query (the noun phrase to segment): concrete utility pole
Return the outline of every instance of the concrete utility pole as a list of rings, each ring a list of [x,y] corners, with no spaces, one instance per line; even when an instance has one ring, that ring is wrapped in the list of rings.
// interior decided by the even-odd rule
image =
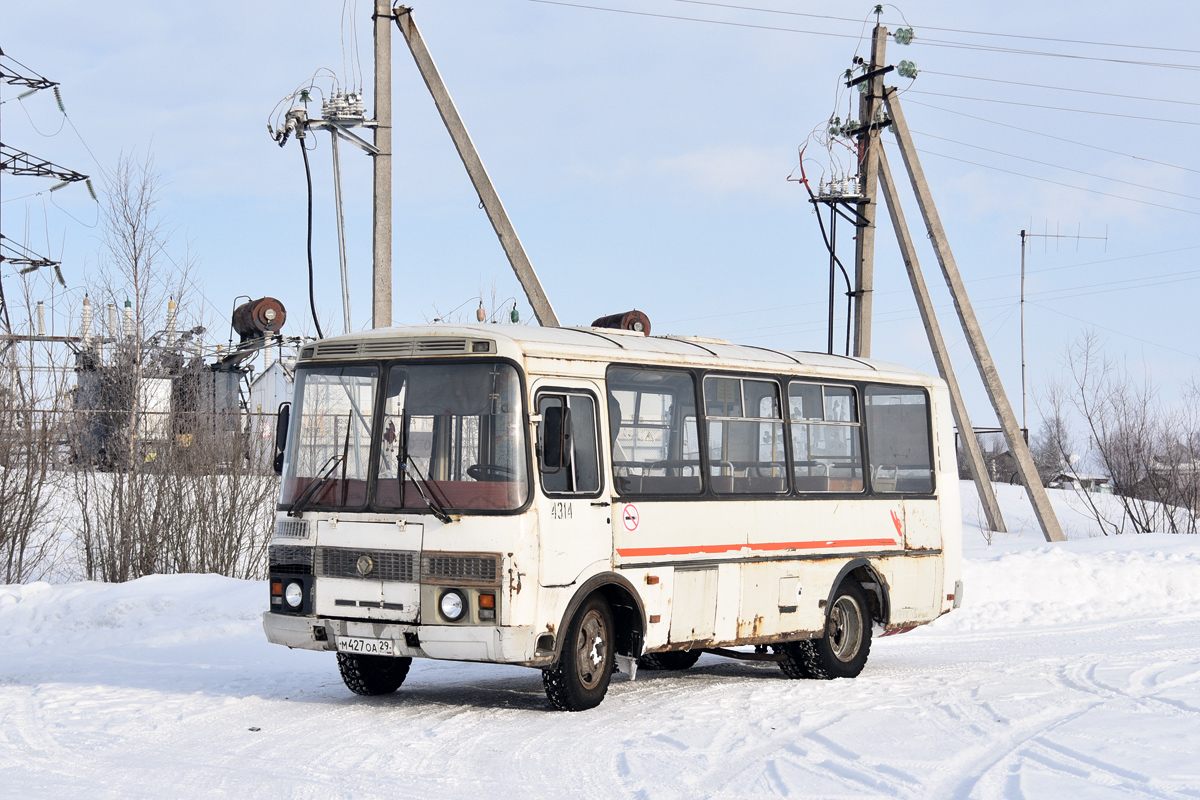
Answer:
[[[542,326],[559,327],[558,319],[489,177],[412,17],[412,8],[399,6],[395,10],[395,20],[402,33],[456,148],[514,271],[525,292],[537,320]]]
[[[948,384],[954,420],[960,433],[967,456],[969,470],[976,487],[989,528],[998,532],[1007,531],[984,461],[980,446],[973,429],[952,365],[920,266],[883,147],[879,146],[873,150],[878,162],[880,183],[899,246],[939,374]]]
[[[880,131],[874,127],[876,113],[882,106],[884,77],[882,72],[875,73],[883,68],[888,30],[877,23],[873,33],[871,57],[868,66],[867,90],[860,98],[860,123],[864,128],[858,139],[860,160],[859,179],[859,192],[865,200],[858,205],[860,224],[857,230],[855,261],[855,303],[854,356],[869,358],[871,353],[871,331],[873,296],[873,265],[877,200],[877,161],[872,156],[872,152],[881,148]]]
[[[932,244],[951,294],[967,340],[992,404],[1045,537],[1047,541],[1066,541],[1065,537],[1055,515],[1000,379],[968,297],[920,164],[895,88],[885,88],[885,99],[896,137]]]
[[[392,156],[391,87],[391,21],[393,17],[390,0],[374,0],[374,90],[375,112],[374,144],[378,151],[374,156],[373,177],[373,217],[372,328],[390,327],[392,323]]]

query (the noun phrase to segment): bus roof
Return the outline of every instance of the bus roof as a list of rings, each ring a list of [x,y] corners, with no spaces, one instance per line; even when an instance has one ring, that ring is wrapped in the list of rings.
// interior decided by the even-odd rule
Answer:
[[[766,370],[796,374],[812,373],[861,380],[890,380],[929,385],[941,380],[909,367],[888,362],[812,352],[780,350],[695,336],[646,336],[638,332],[592,327],[550,327],[491,324],[439,324],[383,328],[329,338],[302,348],[302,358],[388,358],[415,355],[429,356],[471,352],[468,341],[495,341],[493,353],[530,358],[562,359],[727,368],[741,370]],[[461,340],[462,347],[449,347],[451,340]]]

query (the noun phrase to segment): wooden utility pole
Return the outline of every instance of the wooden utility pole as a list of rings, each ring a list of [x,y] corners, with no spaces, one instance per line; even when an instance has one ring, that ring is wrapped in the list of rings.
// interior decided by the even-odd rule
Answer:
[[[404,36],[418,68],[423,78],[514,271],[525,292],[536,319],[542,326],[559,327],[559,321],[506,212],[412,17],[412,8],[399,6],[395,10],[396,23]]]
[[[895,88],[888,87],[884,95],[895,134],[929,235],[973,356],[1011,452],[1015,459],[1019,475],[1026,489],[1044,535],[1047,541],[1065,541],[1065,537],[1055,515],[1000,379],[965,289],[916,152]]]
[[[967,454],[968,466],[979,496],[989,528],[1000,533],[1007,531],[984,461],[982,453],[971,423],[936,316],[931,298],[928,292],[883,147],[879,146],[873,150],[878,162],[880,183],[892,224],[939,374],[948,385],[953,416]]]
[[[859,166],[859,193],[864,199],[858,205],[859,226],[857,230],[855,254],[855,321],[853,354],[858,357],[869,358],[871,353],[873,282],[873,266],[877,196],[877,162],[871,153],[881,148],[880,131],[873,125],[877,111],[882,107],[884,75],[881,71],[885,62],[885,51],[888,32],[886,27],[877,24],[873,32],[871,55],[868,66],[867,90],[860,98],[860,125],[864,127],[858,138]]]
[[[375,113],[374,144],[378,151],[373,157],[373,215],[372,328],[390,327],[392,323],[392,172],[391,69],[391,23],[393,16],[390,0],[374,0],[374,91]]]

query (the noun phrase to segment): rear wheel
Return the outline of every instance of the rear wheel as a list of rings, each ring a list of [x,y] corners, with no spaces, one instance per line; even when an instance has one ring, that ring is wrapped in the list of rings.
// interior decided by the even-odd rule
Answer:
[[[548,698],[555,708],[566,711],[582,711],[599,705],[607,691],[615,663],[613,647],[614,637],[614,626],[611,608],[601,595],[593,595],[579,608],[568,627],[561,654],[556,666],[543,671],[543,684]]]
[[[702,650],[694,650],[669,651],[643,655],[639,660],[639,668],[651,671],[676,671],[685,670],[694,665],[702,654]]]
[[[406,678],[412,659],[408,657],[396,657],[338,653],[337,658],[339,671],[347,688],[358,695],[373,696],[388,694],[397,690]]]
[[[795,652],[799,662],[812,678],[827,680],[837,678],[853,678],[860,674],[868,658],[871,642],[872,624],[869,605],[864,591],[856,581],[848,580],[840,585],[830,604],[826,619],[825,634],[823,638],[796,643]]]

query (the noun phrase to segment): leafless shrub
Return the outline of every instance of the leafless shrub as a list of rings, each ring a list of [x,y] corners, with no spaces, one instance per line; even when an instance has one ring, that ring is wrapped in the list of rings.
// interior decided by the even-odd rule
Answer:
[[[89,287],[91,295],[121,309],[115,325],[102,313],[100,323],[108,328],[83,350],[79,359],[76,404],[71,416],[72,480],[80,515],[77,532],[86,578],[121,582],[152,573],[212,572],[249,578],[262,572],[277,480],[263,467],[269,461],[256,451],[262,439],[248,436],[247,420],[239,407],[239,373],[205,366],[202,351],[177,330],[180,321],[168,319],[167,300],[172,297],[184,304],[190,292],[192,263],[188,256],[174,261],[166,256],[170,236],[156,209],[158,178],[149,159],[140,163],[124,158],[107,178],[103,252],[96,281]]]
[[[1109,476],[1120,514],[1107,513],[1091,492],[1078,493],[1104,534],[1155,532],[1196,533],[1200,511],[1200,417],[1195,408],[1200,391],[1191,385],[1180,409],[1165,408],[1159,399],[1157,389],[1148,376],[1137,382],[1124,367],[1103,355],[1095,334],[1086,334],[1067,347],[1064,378],[1051,383],[1039,404],[1044,414],[1056,422],[1046,447],[1056,449],[1061,463],[1072,464],[1073,437],[1065,420],[1070,413],[1081,422],[1097,468]]]
[[[17,301],[23,303],[28,326],[14,330],[9,307],[20,310],[20,305],[9,303],[4,310],[6,340],[0,343],[0,365],[4,369],[0,381],[0,568],[0,575],[5,583],[17,583],[46,576],[59,553],[59,529],[62,506],[54,501],[60,477],[55,468],[63,433],[60,412],[63,405],[66,371],[45,366],[47,344],[25,336],[35,334],[32,292],[38,276],[23,276]]]

